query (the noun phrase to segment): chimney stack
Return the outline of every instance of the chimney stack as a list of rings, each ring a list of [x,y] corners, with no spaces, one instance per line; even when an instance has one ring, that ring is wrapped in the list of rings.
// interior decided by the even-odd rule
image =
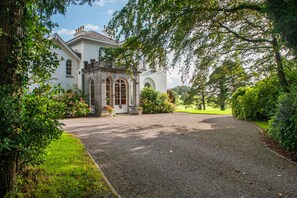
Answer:
[[[85,26],[81,26],[75,30],[75,32],[74,36],[76,37],[80,35],[84,32],[85,32],[84,27]]]

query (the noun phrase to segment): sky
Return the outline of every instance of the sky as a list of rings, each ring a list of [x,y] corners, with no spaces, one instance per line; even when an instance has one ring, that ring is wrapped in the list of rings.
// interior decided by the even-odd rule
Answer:
[[[85,30],[92,30],[101,33],[103,33],[104,26],[106,26],[111,18],[114,11],[119,11],[127,2],[127,0],[101,0],[94,2],[90,7],[88,4],[79,6],[80,5],[70,5],[67,9],[66,15],[54,15],[51,19],[60,26],[56,28],[52,31],[57,33],[66,41],[70,40],[75,32],[75,30],[81,26],[85,26]],[[167,77],[167,87],[172,88],[182,84],[179,73],[177,69],[173,70],[169,70]],[[168,58],[171,59],[172,55]]]

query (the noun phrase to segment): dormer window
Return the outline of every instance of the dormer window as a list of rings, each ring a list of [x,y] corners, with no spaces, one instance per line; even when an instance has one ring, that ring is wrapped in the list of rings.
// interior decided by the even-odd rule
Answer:
[[[69,58],[66,62],[66,76],[71,76],[72,74],[72,62]]]

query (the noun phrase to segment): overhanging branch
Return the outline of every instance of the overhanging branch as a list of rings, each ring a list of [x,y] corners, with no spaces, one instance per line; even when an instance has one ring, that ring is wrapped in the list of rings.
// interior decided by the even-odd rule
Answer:
[[[220,27],[224,28],[226,30],[230,33],[234,35],[236,37],[242,40],[249,42],[255,43],[259,43],[266,42],[271,43],[273,42],[267,39],[253,39],[247,38],[232,30],[226,26],[224,25],[220,22],[218,22],[219,26]]]

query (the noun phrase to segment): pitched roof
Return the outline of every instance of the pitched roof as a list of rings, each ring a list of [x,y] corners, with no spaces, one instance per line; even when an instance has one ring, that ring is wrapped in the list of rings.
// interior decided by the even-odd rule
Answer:
[[[104,35],[94,31],[83,31],[85,32],[81,32],[80,35],[79,35],[68,41],[67,40],[67,44],[71,44],[76,42],[77,41],[81,39],[87,39],[91,40],[105,43],[115,45],[119,45],[117,41]]]
[[[71,54],[79,60],[81,59],[81,55],[73,50],[72,48],[68,46],[62,38],[56,33],[55,33],[48,38],[51,40],[58,40]]]

